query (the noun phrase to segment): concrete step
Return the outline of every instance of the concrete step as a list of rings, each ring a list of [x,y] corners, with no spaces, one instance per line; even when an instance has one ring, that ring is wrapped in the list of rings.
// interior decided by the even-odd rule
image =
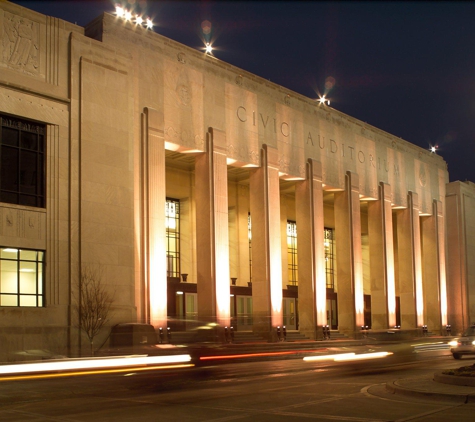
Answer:
[[[266,340],[251,331],[235,331],[234,334],[234,339],[233,343],[254,343],[267,342]]]
[[[286,336],[286,340],[284,341],[303,341],[310,340],[309,338],[302,334],[298,331],[287,331]]]
[[[330,333],[330,339],[339,339],[337,340],[349,339],[349,337],[345,334],[338,332],[340,331],[335,330],[331,330]]]

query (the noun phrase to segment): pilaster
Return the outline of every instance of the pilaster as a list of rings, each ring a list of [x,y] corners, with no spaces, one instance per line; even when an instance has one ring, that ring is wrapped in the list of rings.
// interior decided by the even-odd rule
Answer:
[[[364,304],[361,236],[361,225],[359,195],[359,179],[357,174],[348,171],[345,179],[345,191],[335,193],[334,207],[335,211],[335,223],[337,270],[338,308],[338,318],[339,330],[344,333],[352,335],[364,324]]]
[[[210,128],[207,138],[207,148],[206,152],[197,156],[195,164],[197,229],[196,228],[197,248],[197,275],[198,313],[200,320],[215,321],[223,325],[230,325],[230,291],[228,215],[228,203],[226,141],[224,132]]]
[[[282,279],[281,256],[280,209],[279,171],[277,149],[264,145],[261,151],[261,167],[250,172],[250,199],[252,242],[252,283],[254,330],[267,337],[271,340],[275,340],[275,328],[283,323],[282,306]]]
[[[307,180],[296,184],[296,206],[298,249],[299,295],[299,332],[313,339],[322,338],[322,330],[318,328],[326,324],[326,290],[324,244],[324,223],[323,202],[322,169],[321,163],[309,158],[307,165]]]

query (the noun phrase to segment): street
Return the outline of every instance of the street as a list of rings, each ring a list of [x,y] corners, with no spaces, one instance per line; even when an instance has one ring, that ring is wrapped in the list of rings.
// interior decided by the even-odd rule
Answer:
[[[62,376],[55,378],[0,381],[0,421],[99,421],[244,421],[336,421],[448,421],[471,420],[475,405],[440,401],[392,394],[386,390],[385,383],[402,378],[420,377],[445,369],[473,364],[473,360],[455,361],[445,353],[430,353],[402,362],[387,360],[341,363],[305,362],[301,359],[294,359],[226,364],[181,370],[130,371],[89,375]]]

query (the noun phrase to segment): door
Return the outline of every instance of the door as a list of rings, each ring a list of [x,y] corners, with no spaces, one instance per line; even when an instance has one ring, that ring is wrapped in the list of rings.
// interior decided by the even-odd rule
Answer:
[[[296,298],[283,298],[283,324],[287,330],[297,330],[296,305]]]
[[[328,298],[328,295],[327,298],[326,302],[327,316],[327,325],[333,330],[337,330],[338,328],[338,321],[337,300],[337,296],[338,295],[334,294],[334,297]]]
[[[236,317],[237,325],[236,329],[242,331],[247,331],[252,330],[252,296],[247,296],[237,295],[236,298]]]
[[[186,320],[190,320],[192,321],[197,320],[198,313],[197,298],[197,293],[185,293],[185,318]]]

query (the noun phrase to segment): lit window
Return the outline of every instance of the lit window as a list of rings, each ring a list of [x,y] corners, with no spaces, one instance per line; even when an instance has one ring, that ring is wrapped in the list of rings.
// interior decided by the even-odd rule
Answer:
[[[298,277],[297,254],[297,238],[296,221],[287,221],[287,244],[288,266],[288,281],[290,285],[298,285]]]
[[[249,264],[250,280],[252,283],[252,232],[251,217],[249,212],[248,215],[248,231],[249,251]]]
[[[0,202],[44,208],[45,204],[45,126],[23,120],[0,115],[1,126],[0,139]]]
[[[324,228],[324,241],[325,261],[326,283],[326,287],[330,289],[334,289],[334,229]]]
[[[44,307],[44,251],[30,250],[4,247],[0,249],[0,306],[4,307],[8,306],[21,307]]]
[[[179,215],[180,213],[179,200],[167,198],[166,201],[165,215],[167,246],[167,277],[180,277],[180,224]]]

